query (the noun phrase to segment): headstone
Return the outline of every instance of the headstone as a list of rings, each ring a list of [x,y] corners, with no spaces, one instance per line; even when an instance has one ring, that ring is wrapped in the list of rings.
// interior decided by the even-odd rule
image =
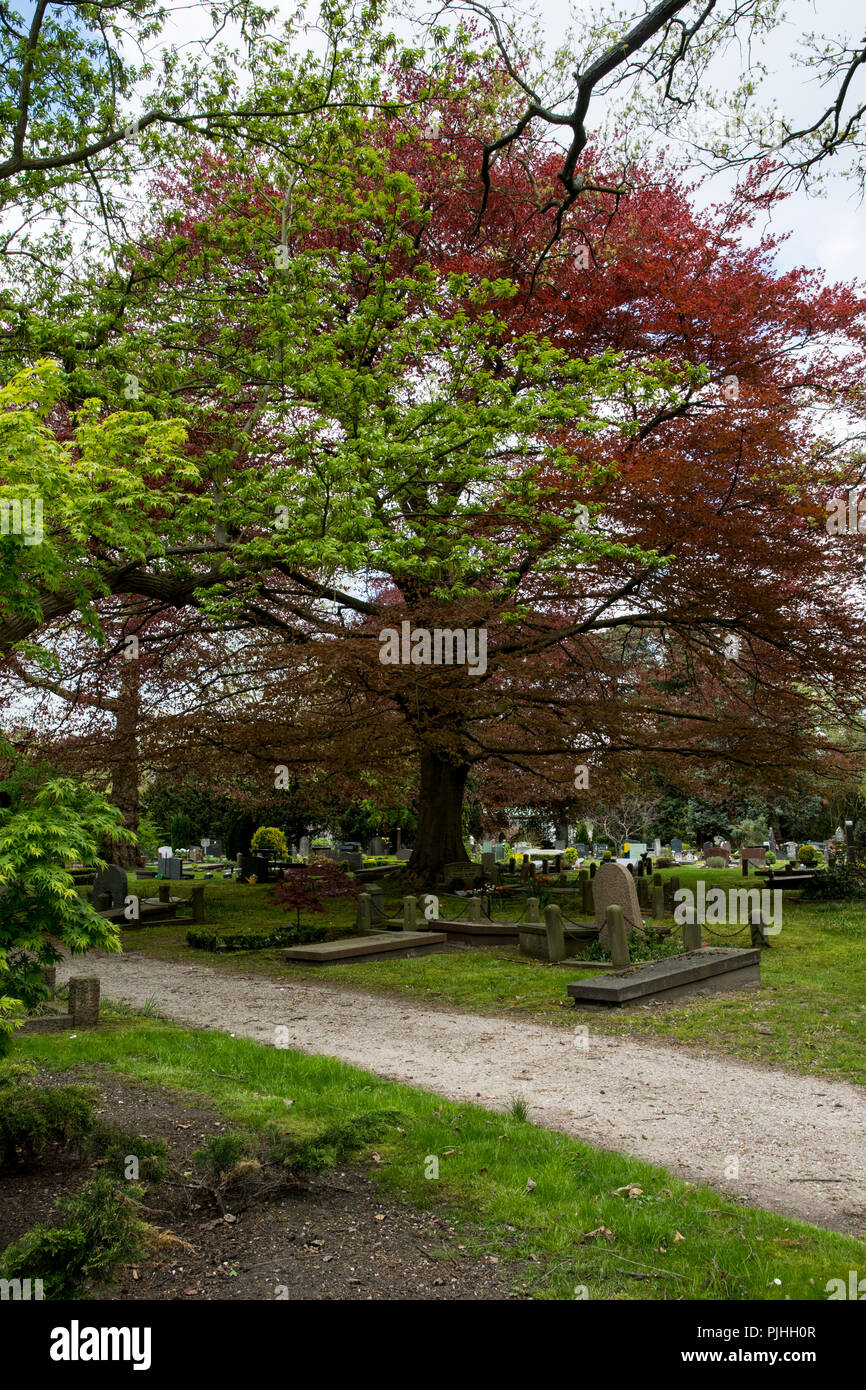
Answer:
[[[259,883],[271,881],[272,876],[268,860],[260,856],[251,854],[241,855],[240,876],[243,881],[247,881],[251,878],[255,878]]]
[[[172,856],[161,856],[158,862],[158,875],[169,880],[180,880],[182,876],[182,859]]]
[[[369,852],[372,856],[381,857],[385,854],[385,847],[382,838],[378,836],[374,836],[370,841]]]
[[[301,859],[307,859],[310,854],[310,837],[307,835],[303,835],[300,840],[299,851]]]
[[[482,855],[489,855],[493,853],[493,843],[486,839],[482,844]]]
[[[798,847],[796,843],[790,841],[785,843],[785,853],[788,859],[795,859],[797,856]]]
[[[208,849],[209,857],[222,858],[224,853],[223,842],[219,839],[211,839]]]
[[[723,845],[719,846],[714,845],[705,854],[705,859],[723,859],[726,867],[730,859],[730,849]]]
[[[485,881],[498,883],[499,877],[495,857],[492,851],[485,850],[482,854],[482,870]]]
[[[92,893],[92,904],[96,906],[101,895],[106,894],[111,898],[111,908],[124,907],[126,898],[128,894],[128,880],[126,871],[120,866],[113,864],[108,864],[104,870],[98,870],[95,876]]]
[[[565,839],[559,838],[554,841],[554,849],[558,852],[564,852],[567,847]]]
[[[683,841],[678,837],[673,837],[670,843],[671,853],[678,854],[682,853],[683,847]]]
[[[661,843],[660,838],[656,837],[653,842],[653,856],[657,857],[661,855]]]
[[[702,846],[702,850],[705,855],[713,850],[715,846],[713,841],[705,841]]]
[[[741,860],[745,874],[748,872],[748,865],[751,863],[762,866],[766,864],[766,850],[764,846],[743,846],[741,849]]]
[[[68,981],[69,990],[68,999],[68,1011],[76,1028],[93,1027],[97,1026],[99,1017],[100,985],[100,977],[70,977]]]
[[[582,843],[578,843],[575,847],[578,857],[585,857],[587,853],[587,846]]]
[[[768,848],[775,853],[777,848],[776,840],[773,828],[770,826],[768,840]]]
[[[196,863],[202,863],[204,859],[204,848],[200,846],[192,846],[188,852],[188,857],[191,862]]]
[[[845,833],[842,827],[838,826],[835,831],[833,837],[837,843],[844,843],[845,839]]]
[[[624,847],[624,852],[630,860],[636,861],[646,854],[648,846],[646,842],[640,842],[633,840],[628,842],[628,850]]]
[[[172,846],[168,845],[165,845],[158,848],[158,858],[167,857],[172,857],[174,854],[174,850]]]
[[[337,857],[340,864],[345,866],[351,873],[363,869],[363,854],[359,851],[349,851],[340,853]]]
[[[622,908],[627,938],[633,930],[642,937],[645,933],[634,879],[625,867],[612,861],[600,865],[592,881],[596,924],[600,929],[600,943],[605,949],[609,948],[606,913],[609,906],[614,905]]]

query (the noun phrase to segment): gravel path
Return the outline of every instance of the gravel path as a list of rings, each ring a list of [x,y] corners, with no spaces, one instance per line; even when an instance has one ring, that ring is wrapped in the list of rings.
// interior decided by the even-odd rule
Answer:
[[[305,981],[282,983],[267,978],[224,973],[205,966],[164,962],[136,953],[116,957],[95,953],[76,961],[73,973],[100,974],[104,994],[139,1005],[151,997],[163,1014],[189,1026],[216,1029],[274,1044],[277,1026],[288,1029],[280,1042],[304,1052],[331,1055],[392,1080],[408,1082],[457,1101],[471,1101],[495,1110],[506,1108],[512,1095],[525,1097],[532,1121],[590,1143],[664,1165],[689,1181],[704,1181],[748,1203],[861,1236],[866,1227],[866,1093],[854,1085],[759,1068],[725,1058],[591,1033],[582,1039],[577,1031],[442,1010],[388,997]],[[738,1176],[732,1176],[732,1156],[738,1159]]]

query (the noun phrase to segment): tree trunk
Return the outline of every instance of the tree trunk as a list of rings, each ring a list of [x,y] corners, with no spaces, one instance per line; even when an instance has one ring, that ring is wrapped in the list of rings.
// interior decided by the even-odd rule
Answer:
[[[112,747],[112,801],[121,809],[124,827],[137,833],[139,821],[139,757],[140,673],[137,659],[124,659],[121,677]],[[126,868],[138,867],[145,861],[137,844],[116,843],[113,848],[113,861]]]
[[[421,888],[432,889],[443,874],[444,865],[453,862],[469,862],[463,841],[462,816],[463,800],[469,769],[469,764],[446,761],[435,752],[428,749],[423,751],[421,761],[420,809],[414,849],[407,868],[410,880]]]

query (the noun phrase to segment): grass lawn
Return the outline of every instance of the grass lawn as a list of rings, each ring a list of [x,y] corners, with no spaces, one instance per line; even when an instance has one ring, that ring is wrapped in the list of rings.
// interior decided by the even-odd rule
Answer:
[[[98,1032],[17,1037],[14,1055],[31,1057],[55,1071],[74,1070],[77,1064],[99,1064],[141,1081],[166,1086],[215,1106],[237,1127],[262,1130],[271,1122],[307,1136],[345,1118],[376,1110],[397,1110],[400,1116],[387,1138],[377,1143],[370,1174],[396,1197],[418,1208],[445,1211],[454,1221],[467,1248],[511,1265],[515,1286],[540,1298],[741,1300],[826,1299],[826,1282],[864,1267],[864,1242],[741,1205],[708,1188],[688,1184],[645,1162],[601,1151],[525,1122],[518,1111],[501,1116],[471,1105],[457,1105],[423,1091],[385,1081],[335,1060],[277,1049],[218,1033],[186,1030],[157,1020],[137,1018],[108,1004]],[[439,1176],[433,1179],[431,1159],[438,1160]]]
[[[167,959],[195,959],[218,969],[319,979],[322,983],[389,993],[473,1012],[521,1017],[570,1027],[580,1018],[597,1031],[637,1035],[735,1056],[748,1061],[856,1082],[866,1081],[866,904],[798,904],[798,894],[785,894],[783,928],[763,954],[761,988],[739,993],[607,1013],[576,1009],[566,996],[565,985],[582,974],[571,967],[550,966],[522,957],[515,947],[459,951],[419,958],[324,967],[288,965],[277,950],[223,954],[195,951],[186,945],[185,928],[158,926],[123,933],[124,947]],[[279,922],[283,915],[266,903],[267,888],[214,879],[206,891],[206,919],[230,925]],[[698,878],[727,888],[745,886],[738,870],[681,869],[677,871],[682,887],[692,887]],[[306,916],[336,936],[348,932],[354,919],[354,904],[338,899],[322,917]],[[749,945],[748,928],[706,929],[705,939],[712,944]],[[153,880],[130,881],[130,892],[154,893]],[[397,905],[393,891],[385,904]]]

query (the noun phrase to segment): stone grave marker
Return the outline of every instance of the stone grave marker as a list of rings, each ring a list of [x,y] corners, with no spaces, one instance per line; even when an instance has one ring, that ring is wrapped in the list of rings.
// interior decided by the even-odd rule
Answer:
[[[600,930],[599,940],[605,949],[609,949],[606,912],[609,906],[622,907],[627,938],[633,930],[643,937],[644,930],[635,881],[626,868],[612,861],[600,865],[592,880],[592,887],[596,924]]]
[[[798,846],[793,842],[790,841],[785,843],[785,854],[788,859],[796,859],[797,857]]]
[[[670,843],[671,853],[678,854],[682,853],[683,847],[683,841],[678,837],[673,837]]]
[[[310,837],[307,835],[303,835],[300,840],[299,851],[301,858],[306,859],[310,856]]]
[[[160,856],[158,863],[158,874],[165,879],[172,880],[180,880],[182,876],[182,860],[172,855],[170,856]]]
[[[385,848],[383,839],[379,836],[375,836],[370,840],[369,851],[370,855],[377,857],[382,857],[385,853]]]
[[[120,866],[113,864],[108,864],[104,870],[97,871],[94,881],[92,893],[92,904],[96,906],[101,895],[106,894],[111,897],[111,908],[124,907],[126,898],[128,894],[128,880],[126,871]]]
[[[652,852],[654,857],[657,857],[661,855],[661,843],[660,838],[656,837],[653,842],[653,850]]]

